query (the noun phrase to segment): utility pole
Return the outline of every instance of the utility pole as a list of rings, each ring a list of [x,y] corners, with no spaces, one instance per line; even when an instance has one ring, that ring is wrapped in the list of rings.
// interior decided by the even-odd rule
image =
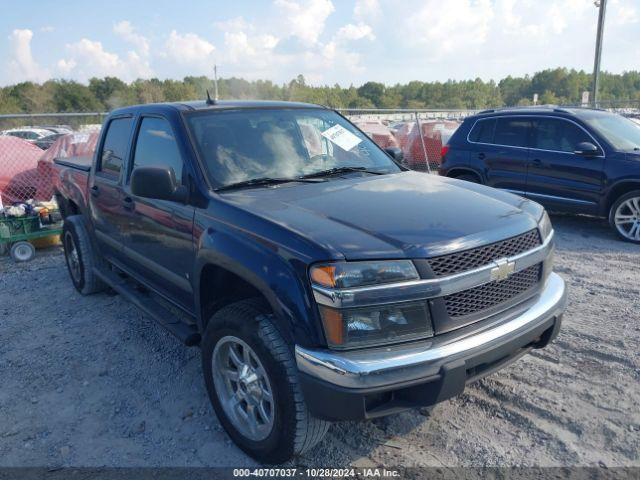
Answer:
[[[219,99],[218,88],[217,69],[217,65],[214,64],[214,100],[216,103]]]
[[[606,7],[606,0],[595,0],[594,5],[599,8],[598,24],[597,33],[595,53],[593,77],[593,86],[592,93],[593,103],[596,108],[598,105],[598,97],[599,81],[601,57],[603,34],[605,17]]]

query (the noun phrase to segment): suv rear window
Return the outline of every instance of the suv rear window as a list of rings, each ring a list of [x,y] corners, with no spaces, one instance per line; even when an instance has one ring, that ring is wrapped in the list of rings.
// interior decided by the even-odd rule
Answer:
[[[528,140],[531,122],[529,119],[521,118],[499,118],[496,125],[493,143],[499,145],[524,147],[528,147]]]
[[[492,143],[493,139],[496,121],[495,119],[484,119],[482,120],[478,120],[474,125],[469,135],[469,139],[471,142],[482,143]]]

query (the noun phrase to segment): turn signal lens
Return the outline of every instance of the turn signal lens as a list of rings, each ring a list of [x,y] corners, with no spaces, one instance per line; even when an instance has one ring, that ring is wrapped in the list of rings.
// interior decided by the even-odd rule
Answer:
[[[349,288],[420,279],[412,260],[395,260],[393,261],[358,262],[345,262],[312,266],[310,276],[312,283],[329,288]]]

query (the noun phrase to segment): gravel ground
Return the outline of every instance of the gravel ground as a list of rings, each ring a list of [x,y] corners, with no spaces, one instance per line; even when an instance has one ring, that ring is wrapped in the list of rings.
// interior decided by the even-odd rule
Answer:
[[[119,296],[103,294],[82,298],[70,283],[59,247],[40,252],[33,262],[17,266],[5,257],[0,260],[0,466],[251,466],[256,464],[232,444],[220,426],[210,406],[201,377],[199,349],[184,347]],[[501,466],[524,465],[547,466],[640,466],[640,271],[640,247],[618,241],[604,222],[587,218],[554,216],[557,235],[556,270],[568,281],[571,302],[559,338],[549,348],[532,353],[503,370],[469,387],[463,395],[439,405],[432,413],[413,411],[370,422],[335,424],[315,452],[297,460],[298,465],[331,466]]]

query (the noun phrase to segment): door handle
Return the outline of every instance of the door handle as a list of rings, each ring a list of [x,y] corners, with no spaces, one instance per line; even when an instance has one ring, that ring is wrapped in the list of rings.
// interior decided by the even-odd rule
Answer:
[[[123,207],[128,210],[132,210],[134,206],[134,203],[132,198],[130,197],[125,197],[123,200]]]
[[[99,188],[97,185],[93,185],[90,189],[90,192],[92,196],[97,197],[99,194]]]
[[[478,154],[478,159],[483,160],[484,160],[486,156],[484,152],[483,154],[482,152]]]
[[[536,159],[533,159],[533,163],[537,165],[537,166],[541,166],[543,162],[542,161],[542,160],[538,158],[534,158]]]

